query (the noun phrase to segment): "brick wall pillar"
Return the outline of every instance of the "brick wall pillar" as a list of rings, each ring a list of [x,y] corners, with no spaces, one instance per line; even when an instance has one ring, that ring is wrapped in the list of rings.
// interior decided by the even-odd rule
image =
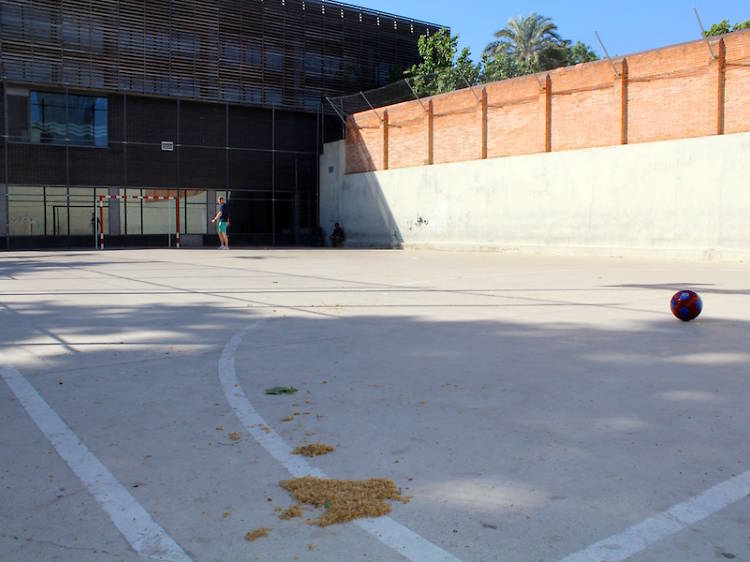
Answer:
[[[623,58],[619,66],[619,76],[615,78],[613,93],[613,102],[619,108],[617,128],[619,132],[619,143],[623,145],[628,143],[628,66],[627,59]]]
[[[488,151],[488,100],[486,88],[482,88],[481,101],[481,109],[482,113],[481,118],[481,159],[486,159]]]
[[[545,152],[551,152],[552,148],[552,141],[551,137],[552,131],[552,89],[551,78],[548,73],[545,78],[544,94],[545,104]]]
[[[427,165],[432,165],[434,161],[434,111],[433,102],[431,99],[428,101],[427,120]]]
[[[718,46],[718,55],[717,60],[718,64],[717,75],[717,119],[716,134],[720,135],[724,134],[725,110],[725,92],[726,70],[726,46],[723,38],[720,38]]]

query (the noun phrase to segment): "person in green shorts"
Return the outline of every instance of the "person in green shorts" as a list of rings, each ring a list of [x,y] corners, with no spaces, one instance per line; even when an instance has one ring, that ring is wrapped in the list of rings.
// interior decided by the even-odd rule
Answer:
[[[229,245],[227,231],[229,224],[229,213],[227,206],[223,197],[219,197],[218,201],[220,208],[216,215],[211,222],[214,223],[218,220],[218,235],[221,243],[220,250],[229,250]]]

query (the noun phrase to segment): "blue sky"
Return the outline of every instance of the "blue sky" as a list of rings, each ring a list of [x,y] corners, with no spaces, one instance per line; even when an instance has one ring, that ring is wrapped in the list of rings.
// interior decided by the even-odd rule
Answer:
[[[627,54],[700,38],[700,32],[692,7],[697,7],[705,28],[726,18],[733,23],[750,19],[750,0],[685,1],[669,0],[634,0],[627,2],[609,0],[561,1],[548,0],[526,1],[473,0],[461,2],[450,0],[348,0],[349,3],[449,26],[453,33],[460,36],[460,46],[470,46],[475,62],[496,30],[504,27],[509,18],[536,12],[552,18],[559,28],[562,38],[580,40],[595,48],[598,54],[603,55],[593,31],[598,31],[611,56]]]

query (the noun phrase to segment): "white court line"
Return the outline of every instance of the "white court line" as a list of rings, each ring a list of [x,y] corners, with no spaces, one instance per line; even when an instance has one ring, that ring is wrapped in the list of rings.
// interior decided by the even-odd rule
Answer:
[[[311,465],[301,457],[291,453],[291,448],[280,435],[268,426],[252,405],[239,385],[235,369],[235,354],[241,342],[247,333],[259,326],[257,322],[233,336],[226,345],[219,360],[219,378],[228,402],[246,429],[260,445],[286,468],[294,477],[314,476],[320,478],[328,478],[325,473]],[[375,537],[381,542],[408,559],[417,562],[460,562],[460,560],[389,517],[383,517],[376,519],[362,519],[352,522]],[[267,432],[261,428],[267,428]]]
[[[117,480],[114,476],[88,449],[57,414],[51,408],[16,368],[4,367],[0,371],[3,379],[20,402],[29,415],[67,464],[110,517],[113,523],[132,547],[139,555],[163,562],[193,562],[177,543],[153,520],[149,514]]]
[[[620,562],[647,548],[652,544],[668,536],[676,533],[704,519],[726,507],[748,496],[750,492],[750,470],[710,488],[701,494],[683,502],[676,504],[667,510],[650,517],[620,533],[593,544],[585,549],[565,557],[559,562]]]

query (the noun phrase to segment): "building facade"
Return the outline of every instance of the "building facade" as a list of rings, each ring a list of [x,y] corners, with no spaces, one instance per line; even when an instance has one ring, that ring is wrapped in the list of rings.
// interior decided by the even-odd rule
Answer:
[[[182,240],[196,244],[213,242],[210,222],[218,194],[230,200],[231,234],[236,242],[252,244],[308,244],[318,238],[318,157],[323,143],[342,136],[340,119],[325,107],[324,97],[361,91],[390,82],[418,60],[417,39],[438,26],[339,3],[301,0],[102,0],[92,2],[57,0],[0,0],[0,48],[2,156],[0,166],[0,248],[91,245],[99,227],[118,245],[164,244],[177,219],[174,202],[137,199],[106,199],[102,226],[95,208],[101,196],[168,195],[178,200]]]

